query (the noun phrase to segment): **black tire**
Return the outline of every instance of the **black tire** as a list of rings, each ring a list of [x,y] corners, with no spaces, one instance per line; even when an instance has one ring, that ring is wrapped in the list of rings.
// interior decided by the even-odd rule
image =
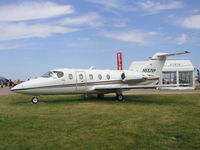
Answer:
[[[40,101],[39,100],[37,97],[33,97],[32,99],[32,103],[35,104],[36,104]]]
[[[97,94],[97,98],[99,99],[103,99],[104,98],[104,94]]]
[[[120,94],[116,96],[116,99],[119,101],[123,101],[124,100],[124,96],[121,94]]]

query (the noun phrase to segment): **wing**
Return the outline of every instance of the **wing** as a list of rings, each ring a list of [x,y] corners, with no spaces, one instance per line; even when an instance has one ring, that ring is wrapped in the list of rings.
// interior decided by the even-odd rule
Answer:
[[[130,85],[124,85],[119,84],[115,85],[102,85],[94,87],[93,91],[94,90],[100,92],[106,92],[104,93],[108,92],[107,93],[111,92],[115,92],[119,90],[138,89],[152,88],[163,87],[175,87],[179,86],[176,84],[160,85],[132,85],[128,86]]]

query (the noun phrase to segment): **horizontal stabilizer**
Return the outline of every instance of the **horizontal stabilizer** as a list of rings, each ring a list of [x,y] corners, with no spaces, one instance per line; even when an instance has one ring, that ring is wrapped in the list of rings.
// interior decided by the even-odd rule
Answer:
[[[172,56],[185,54],[190,53],[189,51],[185,51],[183,52],[175,53],[173,53],[169,54],[171,53],[162,54],[162,53],[155,56],[159,57],[163,57]]]

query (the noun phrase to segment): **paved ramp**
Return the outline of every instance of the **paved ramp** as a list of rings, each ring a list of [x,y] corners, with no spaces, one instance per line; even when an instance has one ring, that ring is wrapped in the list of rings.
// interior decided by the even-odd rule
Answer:
[[[0,95],[7,95],[16,94],[14,92],[10,91],[9,87],[3,87],[5,88],[0,88]]]
[[[165,94],[192,94],[199,93],[200,95],[200,90],[165,90],[149,89],[131,89],[133,90],[126,91],[125,90],[124,95],[143,95],[158,94],[162,94],[160,95]]]

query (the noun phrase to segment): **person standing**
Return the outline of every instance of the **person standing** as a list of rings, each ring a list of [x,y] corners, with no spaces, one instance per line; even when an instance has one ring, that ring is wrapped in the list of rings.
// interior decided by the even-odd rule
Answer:
[[[1,88],[3,88],[3,81],[0,81]]]
[[[9,88],[11,89],[13,85],[13,83],[11,79],[9,81]]]

